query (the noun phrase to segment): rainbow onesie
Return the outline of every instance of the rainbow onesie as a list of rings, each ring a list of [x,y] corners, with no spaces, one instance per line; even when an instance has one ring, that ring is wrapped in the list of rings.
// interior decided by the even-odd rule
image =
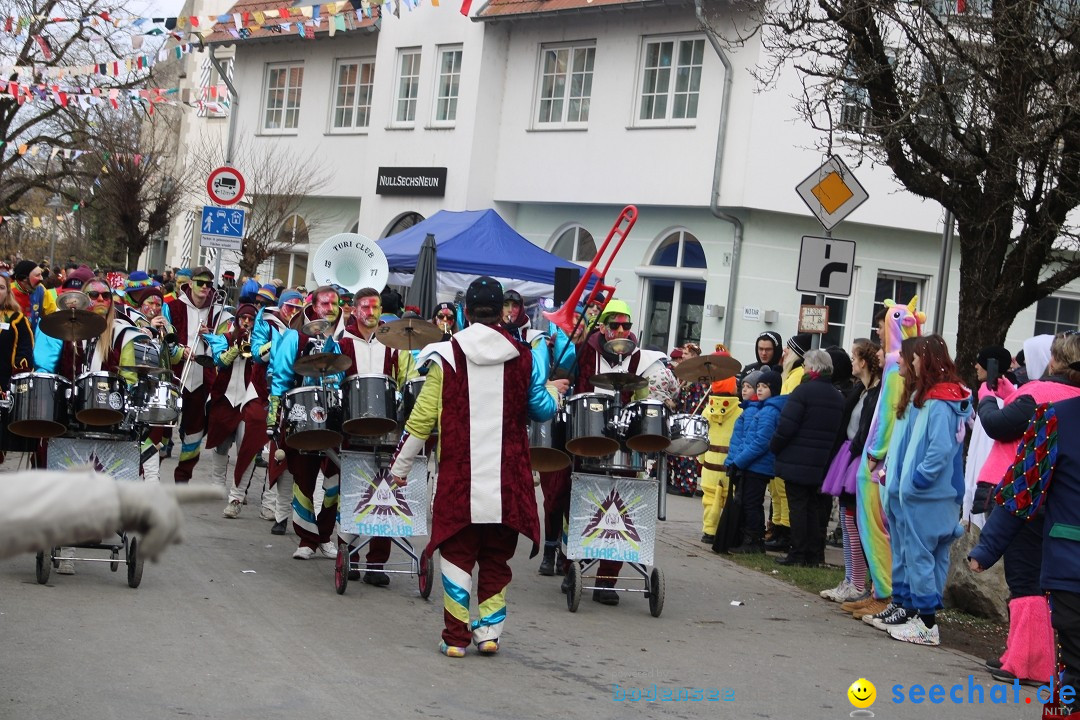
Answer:
[[[856,508],[858,529],[873,585],[875,599],[888,599],[892,593],[892,563],[889,534],[882,501],[882,487],[870,473],[867,460],[869,456],[884,461],[896,419],[896,413],[904,383],[897,367],[902,339],[919,336],[926,315],[916,310],[917,295],[906,306],[885,300],[886,314],[882,347],[886,353],[879,396],[863,453],[859,461],[856,479]]]

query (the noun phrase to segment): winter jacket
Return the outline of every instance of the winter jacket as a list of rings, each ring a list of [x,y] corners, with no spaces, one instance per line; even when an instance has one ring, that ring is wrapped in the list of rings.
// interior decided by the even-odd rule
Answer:
[[[784,406],[775,432],[770,442],[770,449],[775,455],[775,474],[786,482],[809,486],[820,486],[830,463],[834,439],[840,427],[844,412],[844,398],[832,384],[828,376],[811,378],[794,389]]]
[[[735,465],[740,469],[773,478],[775,458],[769,447],[773,435],[779,421],[781,412],[787,400],[785,395],[750,404],[759,406],[746,428],[738,449],[733,448],[728,457],[727,466]]]
[[[795,389],[801,385],[805,376],[805,370],[800,360],[798,365],[793,367],[787,378],[784,379],[782,384],[781,395],[790,395]]]
[[[1058,590],[1080,593],[1080,442],[1076,441],[1080,433],[1080,397],[1052,404],[1057,414],[1059,442],[1057,459],[1043,508],[1045,512],[1041,578],[1040,583],[1043,590]],[[984,569],[991,566],[1025,522],[1000,507],[988,517],[978,544],[970,553],[969,557],[976,559]]]
[[[760,403],[754,400],[739,402],[740,414],[736,419],[728,445],[729,449],[724,464],[729,467],[731,461],[745,442],[747,430],[752,423],[754,417],[760,409]]]
[[[953,383],[942,383],[931,388],[920,412],[910,425],[910,431],[902,467],[898,476],[900,501],[906,505],[910,501],[952,501],[959,507],[965,494],[962,450],[967,421],[972,413],[971,393],[963,386]]]

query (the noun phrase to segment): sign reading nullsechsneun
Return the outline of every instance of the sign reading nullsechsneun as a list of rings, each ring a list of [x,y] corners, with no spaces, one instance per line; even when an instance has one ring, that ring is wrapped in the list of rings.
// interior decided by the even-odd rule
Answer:
[[[379,167],[375,194],[384,195],[411,196],[428,196],[441,197],[445,195],[446,186],[447,168],[443,167],[430,167],[426,168],[416,167],[405,168],[399,167]]]

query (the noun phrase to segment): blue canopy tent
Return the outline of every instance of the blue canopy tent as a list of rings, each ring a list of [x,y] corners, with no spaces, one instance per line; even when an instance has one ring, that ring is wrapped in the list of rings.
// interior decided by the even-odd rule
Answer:
[[[555,269],[559,267],[583,270],[579,265],[563,259],[538,247],[514,230],[492,209],[474,211],[439,211],[429,218],[403,231],[377,242],[388,259],[391,284],[410,285],[424,239],[429,233],[435,237],[438,261],[437,265],[438,291],[441,296],[450,297],[467,286],[477,276],[488,275],[501,280],[505,288],[518,290],[525,298],[552,295]]]

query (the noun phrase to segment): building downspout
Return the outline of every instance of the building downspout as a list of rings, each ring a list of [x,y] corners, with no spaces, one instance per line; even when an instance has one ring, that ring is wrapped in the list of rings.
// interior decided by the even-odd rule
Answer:
[[[737,217],[726,212],[720,206],[720,187],[726,139],[726,131],[729,114],[729,104],[733,79],[732,67],[716,35],[707,22],[704,11],[703,0],[694,0],[695,14],[716,54],[723,65],[725,73],[713,178],[710,193],[710,211],[714,217],[733,224],[734,235],[730,265],[727,299],[725,310],[723,341],[730,349],[735,313],[735,307],[744,229],[742,221]]]

